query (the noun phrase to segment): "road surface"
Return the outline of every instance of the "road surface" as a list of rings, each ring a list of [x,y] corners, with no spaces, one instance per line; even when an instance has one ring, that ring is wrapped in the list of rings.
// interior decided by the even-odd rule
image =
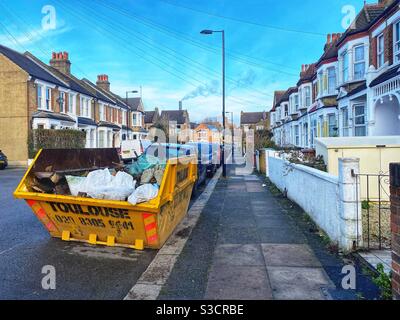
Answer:
[[[12,195],[25,170],[17,169],[7,169],[0,172],[0,299],[123,299],[156,255],[157,251],[153,250],[138,251],[121,248],[110,248],[99,246],[94,247],[89,245],[62,241],[58,239],[51,238],[24,201],[14,199]],[[45,275],[41,272],[44,266],[54,266],[56,273],[56,290],[43,290],[42,285],[42,280]]]

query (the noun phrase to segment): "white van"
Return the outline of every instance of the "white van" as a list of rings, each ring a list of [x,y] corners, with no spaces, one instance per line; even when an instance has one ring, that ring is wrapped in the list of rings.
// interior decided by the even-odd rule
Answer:
[[[134,159],[141,155],[151,144],[151,140],[126,140],[121,142],[121,157],[123,161],[129,161]]]

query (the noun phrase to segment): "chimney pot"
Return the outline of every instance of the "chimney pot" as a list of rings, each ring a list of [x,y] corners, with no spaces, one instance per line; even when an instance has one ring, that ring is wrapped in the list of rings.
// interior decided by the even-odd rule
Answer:
[[[52,58],[50,61],[50,65],[62,73],[68,75],[70,75],[71,69],[71,63],[68,59],[68,53],[64,51],[65,52],[52,52]]]
[[[328,34],[327,37],[327,44],[330,44],[331,42],[331,34]]]
[[[101,74],[97,76],[97,80],[96,85],[100,87],[102,89],[106,91],[110,91],[110,84],[108,80],[108,75],[102,74]]]

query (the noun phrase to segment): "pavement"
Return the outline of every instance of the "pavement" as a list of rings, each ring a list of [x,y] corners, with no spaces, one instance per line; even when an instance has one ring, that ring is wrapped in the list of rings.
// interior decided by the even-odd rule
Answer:
[[[264,183],[264,179],[254,174],[242,175],[240,167],[231,166],[229,179],[220,179],[203,210],[182,251],[176,260],[168,278],[162,286],[158,299],[162,300],[191,299],[200,300],[204,299],[217,300],[225,299],[244,300],[318,300],[335,299],[340,300],[373,299],[378,297],[379,291],[363,273],[360,266],[356,266],[357,290],[345,290],[341,288],[341,281],[344,276],[341,272],[344,265],[350,262],[331,252],[314,233],[309,233],[309,226],[303,226],[282,204],[279,199],[271,193]]]

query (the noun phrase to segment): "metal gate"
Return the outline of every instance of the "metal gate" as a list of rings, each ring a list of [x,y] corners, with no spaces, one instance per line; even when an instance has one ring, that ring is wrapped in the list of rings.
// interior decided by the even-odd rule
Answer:
[[[371,249],[377,249],[382,250],[391,248],[390,210],[390,176],[386,173],[381,173],[377,174],[354,174],[357,179],[356,189],[357,197],[362,203],[357,205],[357,210],[361,210],[362,232],[363,233],[358,239],[362,237],[363,241],[363,245],[356,245],[360,248]]]

